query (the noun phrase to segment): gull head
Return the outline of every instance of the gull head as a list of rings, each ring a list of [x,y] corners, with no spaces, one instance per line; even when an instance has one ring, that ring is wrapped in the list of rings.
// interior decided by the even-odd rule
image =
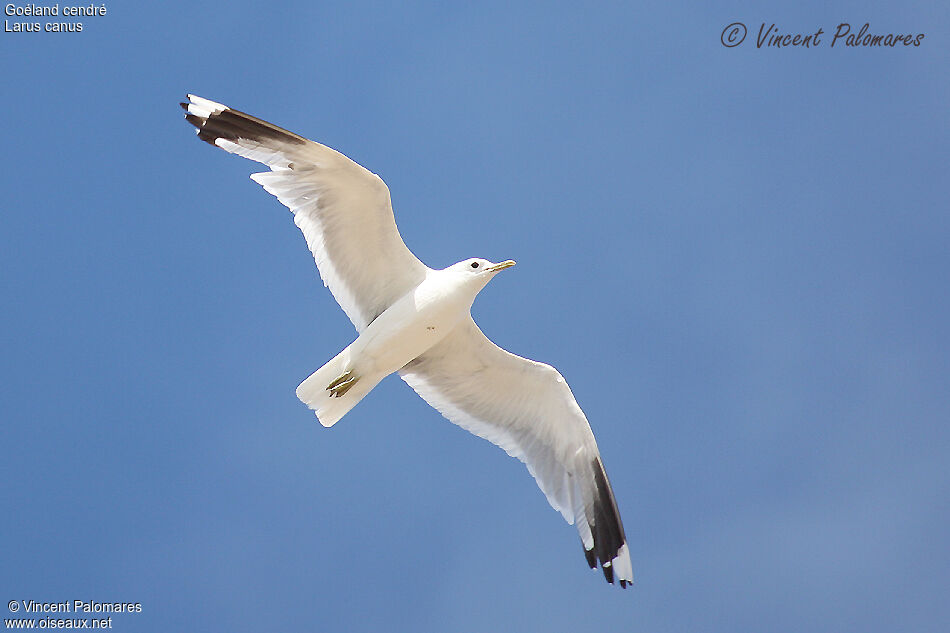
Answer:
[[[488,260],[479,258],[471,258],[459,262],[445,269],[444,272],[450,273],[457,283],[475,288],[476,292],[482,288],[499,272],[515,265],[516,261],[508,260],[498,263],[494,263]]]
[[[478,258],[472,258],[457,263],[449,268],[474,277],[487,277],[489,280],[495,274],[516,264],[515,260],[509,260],[499,263],[494,263],[484,259]]]

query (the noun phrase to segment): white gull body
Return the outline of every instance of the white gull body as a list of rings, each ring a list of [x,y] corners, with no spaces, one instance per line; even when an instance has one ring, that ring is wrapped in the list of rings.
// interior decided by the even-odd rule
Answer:
[[[380,178],[338,152],[259,119],[210,100],[188,94],[189,102],[181,104],[201,139],[224,150],[267,165],[272,170],[250,176],[293,212],[295,222],[303,233],[323,279],[359,333],[358,338],[300,384],[296,393],[326,427],[332,426],[386,376],[397,372],[417,393],[452,422],[492,442],[524,462],[553,507],[578,529],[590,568],[600,564],[607,580],[625,587],[634,580],[627,543],[616,502],[590,426],[566,382],[553,367],[511,354],[492,343],[477,326],[469,313],[475,297],[497,273],[515,264],[510,260],[496,264],[480,258],[467,259],[442,270],[431,269],[418,260],[403,243],[395,223],[388,188]]]

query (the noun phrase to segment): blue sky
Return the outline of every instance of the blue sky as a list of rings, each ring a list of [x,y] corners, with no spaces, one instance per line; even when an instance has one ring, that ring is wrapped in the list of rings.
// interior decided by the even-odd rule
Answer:
[[[950,625],[946,594],[950,581],[950,299],[948,9],[939,3],[728,3],[698,9],[695,3],[519,4],[290,3],[115,3],[74,34],[0,33],[4,91],[4,210],[0,217],[0,447],[0,604],[15,600],[140,601],[143,613],[115,617],[115,631],[240,630],[453,631],[946,631]],[[404,240],[428,265],[441,268],[469,255],[520,262],[478,296],[473,314],[500,346],[559,367],[592,423],[625,520],[637,584],[623,593],[587,569],[576,534],[548,505],[520,463],[443,420],[396,377],[388,378],[332,430],[323,429],[294,395],[296,384],[352,340],[355,332],[324,287],[289,213],[246,177],[256,166],[198,142],[177,106],[186,91],[222,101],[337,148],[386,179]],[[756,49],[753,36],[764,21],[787,33],[831,32],[843,20],[876,33],[925,33],[921,47]],[[720,43],[722,28],[737,20],[748,25],[748,40],[731,50]]]

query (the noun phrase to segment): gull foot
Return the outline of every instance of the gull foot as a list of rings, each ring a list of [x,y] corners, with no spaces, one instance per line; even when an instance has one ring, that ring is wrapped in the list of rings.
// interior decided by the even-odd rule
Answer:
[[[358,382],[359,376],[355,375],[352,370],[349,370],[330,383],[326,389],[326,390],[330,392],[330,397],[341,397],[346,394],[349,389]]]

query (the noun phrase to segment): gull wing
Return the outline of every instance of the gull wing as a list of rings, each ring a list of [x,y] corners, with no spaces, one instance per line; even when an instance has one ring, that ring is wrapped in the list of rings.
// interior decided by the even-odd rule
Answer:
[[[303,233],[316,262],[322,279],[359,332],[384,310],[424,279],[427,268],[405,245],[396,226],[388,187],[379,177],[337,151],[234,109],[193,95],[188,95],[190,102],[180,104],[188,113],[185,118],[197,128],[199,138],[224,150],[267,165],[272,171],[252,174],[252,178],[293,212],[295,223]]]
[[[510,455],[523,461],[552,506],[578,529],[590,567],[595,568],[599,559],[606,579],[612,583],[615,574],[623,587],[633,581],[632,568],[620,515],[590,426],[563,377],[553,367],[509,353],[489,340],[470,317],[441,341],[400,370],[401,377],[427,402],[455,424],[501,447]]]

